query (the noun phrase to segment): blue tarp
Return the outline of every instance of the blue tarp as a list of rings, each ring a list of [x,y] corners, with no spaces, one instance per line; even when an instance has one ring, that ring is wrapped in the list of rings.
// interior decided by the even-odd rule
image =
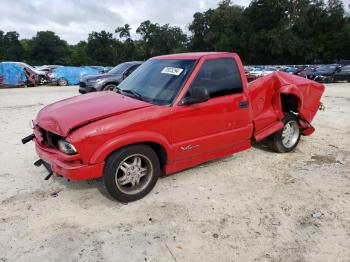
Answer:
[[[68,84],[71,85],[77,85],[79,82],[81,77],[88,75],[98,74],[99,72],[98,70],[90,67],[80,67],[62,66],[64,67],[59,67],[54,69],[53,72],[53,78],[57,81],[61,79],[63,79],[67,80]]]
[[[3,63],[0,63],[0,75],[2,75],[4,79],[2,85],[5,86],[22,86],[26,83],[27,79],[25,75],[23,67],[21,65],[12,63],[5,62],[1,62]]]

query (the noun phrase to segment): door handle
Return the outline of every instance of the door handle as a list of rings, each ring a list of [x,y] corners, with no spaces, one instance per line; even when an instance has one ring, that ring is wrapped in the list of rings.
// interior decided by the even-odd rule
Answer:
[[[248,108],[249,104],[249,102],[247,101],[243,101],[239,103],[239,107],[242,108]]]

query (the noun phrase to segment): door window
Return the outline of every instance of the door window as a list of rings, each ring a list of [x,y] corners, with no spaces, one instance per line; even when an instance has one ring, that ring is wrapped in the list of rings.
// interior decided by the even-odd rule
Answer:
[[[209,92],[211,98],[228,95],[239,93],[243,93],[243,87],[240,73],[237,65],[234,59],[228,58],[224,58],[222,59],[213,59],[205,61],[192,84],[190,88],[192,88],[195,86],[208,88],[207,89]],[[186,96],[190,94],[188,93]]]

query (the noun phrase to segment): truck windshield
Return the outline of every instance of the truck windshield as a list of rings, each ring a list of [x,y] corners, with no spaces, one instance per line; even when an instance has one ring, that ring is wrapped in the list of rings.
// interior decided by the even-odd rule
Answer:
[[[169,60],[157,59],[151,59],[142,65],[119,85],[117,90],[123,94],[151,103],[159,105],[167,105],[171,104],[182,87],[195,66],[196,60],[179,60],[173,59]]]

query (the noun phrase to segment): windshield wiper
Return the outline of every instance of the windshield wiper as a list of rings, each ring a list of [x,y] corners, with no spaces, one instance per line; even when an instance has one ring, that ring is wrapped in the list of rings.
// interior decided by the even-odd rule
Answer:
[[[126,93],[130,94],[135,98],[140,99],[138,100],[143,100],[143,96],[137,92],[132,90],[123,90],[119,89],[122,93]]]
[[[120,88],[116,86],[113,91],[115,91],[117,93],[121,94],[121,89]]]

